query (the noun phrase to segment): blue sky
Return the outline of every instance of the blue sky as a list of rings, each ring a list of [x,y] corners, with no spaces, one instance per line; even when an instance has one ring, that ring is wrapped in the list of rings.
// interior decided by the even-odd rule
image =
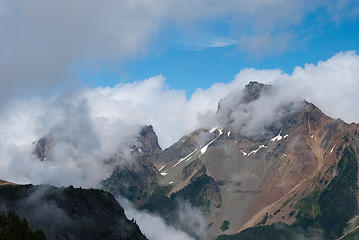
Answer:
[[[189,96],[196,88],[207,88],[216,82],[230,82],[241,69],[248,68],[269,69],[278,68],[290,74],[294,67],[325,60],[341,51],[359,49],[359,0],[353,0],[240,0],[182,0],[108,0],[106,4],[95,0],[61,1],[55,2],[43,0],[34,1],[0,1],[0,42],[3,52],[0,56],[0,79],[2,86],[0,90],[0,98],[19,96],[53,95],[64,89],[88,86],[108,86],[142,80],[160,74],[166,77],[169,88],[185,90]]]
[[[127,59],[114,67],[101,68],[95,73],[85,70],[80,74],[86,84],[94,86],[112,86],[116,84],[142,80],[151,76],[162,74],[170,88],[183,89],[190,95],[196,88],[207,88],[212,84],[218,82],[230,82],[239,71],[244,68],[271,69],[278,68],[290,74],[295,66],[302,66],[306,63],[315,63],[326,60],[340,51],[359,50],[359,17],[342,18],[338,21],[326,19],[327,15],[318,10],[315,14],[309,15],[298,25],[290,27],[287,31],[295,34],[294,39],[290,40],[287,47],[283,50],[267,50],[263,53],[246,49],[241,49],[240,44],[236,43],[233,35],[229,30],[229,25],[222,21],[214,22],[204,27],[204,30],[193,34],[166,29],[162,31],[156,39],[156,43],[149,47],[145,54]],[[208,36],[231,41],[227,46],[206,46],[214,43],[201,45],[200,41]]]

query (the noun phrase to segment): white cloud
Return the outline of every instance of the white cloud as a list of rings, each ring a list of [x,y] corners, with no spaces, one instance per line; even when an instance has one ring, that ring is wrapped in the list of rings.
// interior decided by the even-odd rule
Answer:
[[[145,211],[139,211],[134,208],[127,200],[123,199],[119,199],[120,204],[124,207],[126,215],[129,219],[136,219],[136,222],[140,228],[142,233],[144,233],[146,237],[150,240],[165,240],[169,239],[178,240],[192,240],[194,239],[184,232],[180,230],[166,224],[163,219],[155,215],[150,214]],[[186,216],[189,217],[191,216]],[[189,220],[191,219],[186,219]]]
[[[0,79],[2,87],[0,93],[2,101],[11,95],[32,95],[41,92],[46,94],[53,93],[53,89],[64,87],[64,82],[69,85],[70,89],[77,85],[74,81],[74,69],[81,67],[96,67],[116,65],[125,58],[134,57],[140,54],[145,54],[163,44],[158,37],[158,33],[174,29],[178,34],[180,38],[187,39],[191,42],[210,42],[207,47],[222,47],[239,42],[239,49],[265,53],[267,49],[284,50],[289,42],[296,38],[291,29],[301,23],[307,15],[321,8],[327,9],[328,13],[336,18],[344,18],[350,15],[354,15],[359,4],[355,1],[343,0],[330,1],[288,0],[246,0],[242,1],[230,0],[226,1],[188,0],[181,1],[171,0],[110,0],[105,3],[99,1],[91,0],[66,1],[51,2],[44,0],[34,0],[30,2],[25,0],[18,1],[0,1],[0,44],[2,51],[0,58]],[[229,26],[230,31],[223,36],[219,33],[212,30],[213,26],[218,20]],[[208,39],[219,39],[211,43]]]
[[[359,99],[358,91],[359,87],[359,56],[353,51],[339,53],[330,58],[325,61],[321,61],[316,64],[307,64],[303,67],[296,67],[291,75],[283,73],[280,69],[268,70],[245,69],[236,75],[235,81],[241,83],[245,83],[249,81],[255,81],[272,84],[276,90],[276,94],[269,97],[266,96],[259,99],[260,100],[243,107],[243,111],[239,111],[237,119],[239,125],[244,124],[248,127],[247,134],[253,134],[255,130],[260,130],[258,126],[263,126],[278,118],[278,107],[297,99],[304,99],[315,104],[326,114],[334,118],[340,118],[347,122],[359,122],[359,110],[357,106]],[[247,117],[250,117],[250,122]],[[247,114],[254,114],[249,116]]]
[[[185,91],[173,90],[166,87],[163,76],[156,76],[140,82],[131,83],[109,87],[80,90],[70,94],[47,98],[26,99],[13,101],[2,109],[0,120],[0,157],[2,161],[0,172],[2,178],[20,183],[47,183],[57,185],[68,185],[95,186],[104,178],[110,174],[113,166],[105,164],[104,161],[118,154],[125,158],[129,156],[127,147],[139,132],[141,126],[152,124],[158,136],[162,147],[167,147],[185,134],[200,127],[212,124],[214,120],[213,115],[216,110],[219,99],[229,91],[228,86],[224,84],[217,84],[208,90],[198,89],[193,95],[191,99],[186,99]],[[46,135],[50,135],[54,142],[52,157],[54,161],[46,162],[38,162],[32,154],[35,146],[33,142]]]
[[[232,92],[237,92],[250,81],[255,81],[273,84],[277,89],[278,94],[274,98],[261,100],[245,108],[255,110],[255,117],[246,131],[251,131],[264,122],[259,119],[269,120],[276,118],[276,106],[293,99],[306,99],[314,103],[330,116],[343,119],[349,122],[354,121],[359,122],[359,111],[357,107],[359,100],[357,92],[359,88],[359,56],[354,52],[339,53],[328,60],[295,68],[292,74],[285,74],[278,69],[268,70],[244,69],[238,73],[233,81],[227,84],[223,83],[214,84],[208,89],[197,89],[188,100],[184,91],[168,88],[162,76],[151,77],[142,81],[109,87],[82,89],[67,95],[61,95],[49,98],[37,98],[12,101],[2,110],[0,120],[0,157],[2,161],[0,168],[0,174],[3,178],[17,182],[48,183],[59,185],[69,185],[96,186],[100,180],[111,173],[111,166],[104,165],[101,160],[107,159],[122,150],[122,155],[129,156],[124,150],[133,137],[137,135],[141,126],[148,124],[153,125],[162,147],[167,147],[189,132],[201,127],[213,127],[216,123],[215,114],[219,100]],[[34,146],[32,142],[50,133],[55,140],[54,163],[38,162],[33,159],[32,153]],[[238,120],[240,124],[246,115],[240,114]]]
[[[312,102],[324,111],[328,115],[335,118],[340,118],[348,122],[359,122],[359,110],[358,106],[359,98],[358,92],[359,86],[359,57],[357,53],[353,51],[339,53],[325,61],[321,61],[316,64],[307,64],[303,67],[297,67],[291,76],[291,80],[296,86],[297,90],[302,89],[303,97]]]

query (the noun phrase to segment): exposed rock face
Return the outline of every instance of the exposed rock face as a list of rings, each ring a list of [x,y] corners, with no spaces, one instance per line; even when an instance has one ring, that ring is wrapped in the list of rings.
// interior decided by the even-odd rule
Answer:
[[[152,158],[152,161],[156,162],[159,166],[162,166],[168,163],[173,160],[173,159],[186,157],[188,155],[201,145],[201,142],[204,137],[207,140],[214,137],[209,134],[204,129],[200,129],[193,132],[188,135],[181,138],[180,140],[163,151],[163,153],[156,158],[156,157]]]
[[[257,100],[260,96],[262,94],[264,94],[269,93],[272,87],[269,85],[251,81],[245,87],[243,91],[243,92],[239,90],[227,96],[219,101],[217,111],[219,113],[223,111],[225,112],[229,112],[228,106],[234,107],[242,103],[243,104],[247,104],[250,102]],[[227,103],[230,102],[230,104]]]
[[[156,158],[162,153],[162,149],[159,145],[157,136],[154,131],[152,126],[150,125],[142,128],[140,134],[137,139],[140,144],[141,154],[142,152],[142,157],[147,158],[151,157]]]
[[[151,159],[157,158],[162,152],[162,150],[159,145],[157,137],[153,130],[152,126],[144,126],[137,138],[138,145],[132,146],[134,161],[117,167],[115,169],[109,178],[101,182],[101,187],[117,196],[122,196],[135,203],[141,205],[146,202],[148,197],[158,185],[158,171]]]
[[[271,90],[272,86],[256,82],[251,81],[245,86],[244,91],[244,95],[242,99],[240,100],[244,103],[248,103],[258,99],[262,93],[263,94],[267,93]]]
[[[36,143],[35,148],[33,153],[37,159],[38,159],[41,161],[45,161],[51,158],[51,156],[52,140],[48,137],[42,137],[44,138],[40,138]]]
[[[289,102],[278,107],[279,116],[275,121],[265,124],[261,135],[256,137],[244,135],[240,125],[234,123],[234,114],[240,107],[243,115],[249,112],[248,105],[258,100],[262,94],[269,95],[273,92],[272,86],[251,82],[244,90],[221,100],[217,111],[221,124],[213,129],[200,129],[184,137],[163,152],[156,150],[149,150],[146,156],[147,174],[153,176],[149,182],[142,177],[143,173],[138,169],[129,169],[123,180],[112,181],[109,190],[116,194],[124,194],[117,190],[122,189],[125,184],[128,189],[135,186],[137,191],[142,191],[143,195],[136,194],[137,199],[132,200],[140,207],[150,203],[154,210],[157,206],[152,204],[154,199],[161,202],[162,214],[167,213],[163,206],[172,206],[172,199],[188,191],[198,199],[210,202],[205,215],[211,224],[208,230],[210,236],[216,236],[223,233],[219,228],[225,219],[230,223],[224,234],[234,234],[249,228],[270,225],[278,222],[303,228],[316,227],[329,239],[337,238],[342,234],[346,222],[355,217],[358,206],[357,168],[359,139],[359,128],[357,124],[350,124],[328,117],[312,104],[307,102]],[[206,188],[193,188],[200,183],[196,179],[206,179]],[[156,138],[152,136],[148,142],[157,149]],[[343,209],[334,204],[344,201],[348,207]],[[348,230],[356,228],[358,224],[353,220]],[[125,181],[130,175],[134,176],[132,182]],[[143,158],[139,157],[137,162],[144,163]],[[196,201],[188,197],[194,207]],[[157,187],[167,191],[154,191]],[[338,221],[336,226],[330,219]],[[136,178],[144,179],[135,183]],[[263,228],[266,232],[272,228]],[[112,177],[106,181],[111,181]]]
[[[88,189],[80,189],[71,187],[67,188],[59,188],[42,185],[38,186],[28,185],[2,185],[0,188],[0,205],[3,211],[14,210],[18,215],[27,219],[31,227],[42,229],[49,239],[101,239],[128,240],[137,239],[142,240],[147,239],[141,233],[135,222],[127,219],[123,209],[114,198],[111,194],[101,190]]]

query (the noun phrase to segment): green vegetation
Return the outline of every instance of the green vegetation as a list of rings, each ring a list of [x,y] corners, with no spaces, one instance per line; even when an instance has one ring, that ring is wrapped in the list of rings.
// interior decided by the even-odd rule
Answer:
[[[297,215],[295,224],[303,228],[312,227],[322,228],[324,231],[327,238],[334,238],[341,235],[346,224],[355,213],[358,207],[355,192],[357,189],[357,174],[358,168],[356,155],[354,151],[351,147],[346,147],[343,152],[342,156],[337,166],[337,174],[325,189],[321,192],[315,190],[307,197],[301,201],[297,206],[299,210]]]
[[[358,240],[359,238],[359,230],[356,230],[352,232],[343,238],[342,240]]]
[[[191,226],[187,226],[179,221],[180,217],[180,203],[183,201],[187,202],[193,207],[197,207],[205,213],[209,212],[212,196],[218,197],[219,193],[219,190],[213,178],[204,174],[198,177],[193,178],[189,184],[178,192],[172,193],[168,198],[168,195],[171,190],[171,186],[157,186],[146,202],[140,208],[159,215],[164,219],[166,223],[170,224],[186,232],[191,236],[198,238],[197,234]],[[207,226],[210,228],[213,223]]]
[[[126,218],[123,208],[118,203],[112,194],[102,190],[92,189],[83,189],[70,187],[66,188],[60,188],[43,185],[38,186],[26,185],[4,185],[0,187],[0,197],[3,209],[10,209],[23,214],[34,227],[42,229],[46,233],[46,237],[39,231],[31,232],[25,220],[21,220],[12,213],[5,217],[0,214],[0,240],[18,240],[46,239],[47,236],[50,239],[100,239],[115,240],[124,239],[120,236],[128,236],[128,239],[143,239],[141,232],[134,223]]]
[[[202,176],[195,178],[192,182],[182,189],[176,193],[172,193],[170,197],[167,196],[171,189],[169,186],[158,186],[149,198],[146,204],[143,205],[142,209],[145,209],[151,212],[157,213],[166,218],[166,216],[171,215],[178,208],[177,203],[179,199],[187,201],[192,205],[190,206],[199,207],[203,212],[208,212],[211,203],[208,197],[207,193],[207,189],[212,187],[215,183],[214,179],[206,175],[202,175]]]
[[[288,219],[292,217],[295,213],[295,210],[294,210],[292,211],[291,211],[288,217]]]
[[[180,217],[180,203],[184,201],[189,203],[193,207],[197,207],[202,210],[202,212],[206,213],[209,211],[211,203],[210,199],[219,195],[219,190],[213,178],[208,176],[204,174],[191,180],[190,184],[189,184],[178,192],[173,193],[168,197],[169,192],[171,191],[171,187],[167,186],[157,186],[146,202],[140,208],[159,215],[164,219],[166,223],[170,224],[186,232],[190,235],[194,237],[198,237],[194,231],[194,229],[184,224],[179,221]],[[212,226],[209,225],[208,228]]]
[[[155,188],[155,189],[148,199],[147,203],[142,206],[141,209],[145,209],[151,212],[158,214],[162,216],[166,219],[171,219],[173,212],[177,210],[177,205],[174,199],[168,198],[167,195],[170,191],[172,187],[166,186],[159,186]]]
[[[171,199],[180,198],[178,199],[188,200],[191,204],[193,206],[201,208],[204,212],[208,212],[209,210],[210,204],[210,200],[208,200],[206,194],[203,194],[204,190],[209,186],[215,183],[214,179],[206,175],[203,175],[197,178],[185,187],[178,192],[171,195]]]
[[[234,235],[222,235],[218,236],[216,240],[266,240],[283,239],[290,240],[295,239],[295,234],[291,231],[289,227],[283,224],[278,224],[280,225],[263,226],[259,226],[251,228],[246,229],[239,233]]]
[[[45,240],[47,239],[43,232],[41,230],[37,230],[33,231],[28,225],[26,219],[20,219],[14,212],[10,211],[7,215],[3,213],[0,213],[0,239],[3,240]]]
[[[343,139],[345,142],[349,142],[348,135],[349,134],[345,134],[343,137]]]
[[[218,240],[236,240],[236,236],[234,235],[220,235],[215,239]]]
[[[298,202],[297,207],[299,210],[297,215],[295,224],[300,226],[304,228],[306,228],[312,225],[314,221],[315,218],[320,214],[319,199],[319,192],[316,188],[314,191],[305,198],[304,198]]]
[[[296,193],[290,198],[289,198],[282,204],[281,209],[283,208],[291,201],[297,196],[297,193]]]
[[[268,219],[268,214],[267,212],[263,218],[260,223],[257,224],[259,225],[265,225]]]
[[[344,149],[342,157],[338,164],[338,174],[321,193],[319,197],[319,203],[321,212],[318,218],[319,223],[329,237],[337,237],[341,235],[346,224],[358,209],[355,191],[357,190],[357,174],[358,170],[356,154],[350,146]]]
[[[275,211],[274,214],[274,215],[278,214],[281,210],[282,209],[279,209]]]
[[[338,148],[336,152],[336,156],[338,157],[340,153],[343,149],[343,146],[344,142],[342,142]]]
[[[303,231],[301,228],[289,226],[285,224],[281,223],[277,223],[269,226],[259,226],[246,229],[234,235],[219,235],[215,240],[292,240],[305,239],[309,240],[310,239],[314,240],[321,239],[321,232],[312,230],[310,231]]]
[[[132,202],[140,201],[149,197],[149,193],[158,185],[153,181],[147,182],[143,180],[144,177],[127,169],[122,169],[120,170],[118,169],[112,173],[111,177],[101,182],[101,188],[105,190],[110,192],[116,196],[120,195],[124,197]]]
[[[221,230],[224,231],[225,231],[229,229],[229,224],[230,224],[228,220],[224,220],[221,226],[220,227]]]

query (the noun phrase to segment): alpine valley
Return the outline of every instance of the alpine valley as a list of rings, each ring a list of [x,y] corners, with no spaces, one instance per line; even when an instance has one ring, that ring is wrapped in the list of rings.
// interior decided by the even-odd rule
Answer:
[[[145,211],[163,218],[167,224],[184,231],[195,239],[241,240],[286,239],[359,239],[358,185],[359,125],[354,123],[349,124],[339,119],[332,119],[311,103],[299,98],[281,102],[274,100],[279,90],[270,85],[250,81],[243,89],[235,90],[220,100],[216,114],[216,125],[198,129],[184,136],[166,149],[161,149],[152,125],[144,126],[133,144],[128,146],[134,160],[120,165],[114,165],[112,175],[100,183],[101,190],[73,188],[59,188],[47,186],[18,185],[4,181],[0,187],[0,202],[4,209],[13,211],[21,217],[25,217],[31,229],[41,229],[49,239],[146,239],[135,222],[127,219],[123,209],[114,198],[126,198],[140,211]],[[38,161],[51,162],[51,150],[54,143],[49,135],[42,138],[34,144],[34,154]],[[199,233],[200,223],[190,220],[190,215],[183,219],[183,209],[187,207],[200,214],[205,223],[205,230]],[[58,211],[62,219],[50,217],[52,211]],[[262,116],[268,115],[265,111],[273,113],[270,121]],[[39,211],[47,213],[46,217],[39,217]],[[111,165],[114,159],[104,159]],[[72,222],[65,225],[59,222]],[[120,154],[113,158],[121,158]]]

